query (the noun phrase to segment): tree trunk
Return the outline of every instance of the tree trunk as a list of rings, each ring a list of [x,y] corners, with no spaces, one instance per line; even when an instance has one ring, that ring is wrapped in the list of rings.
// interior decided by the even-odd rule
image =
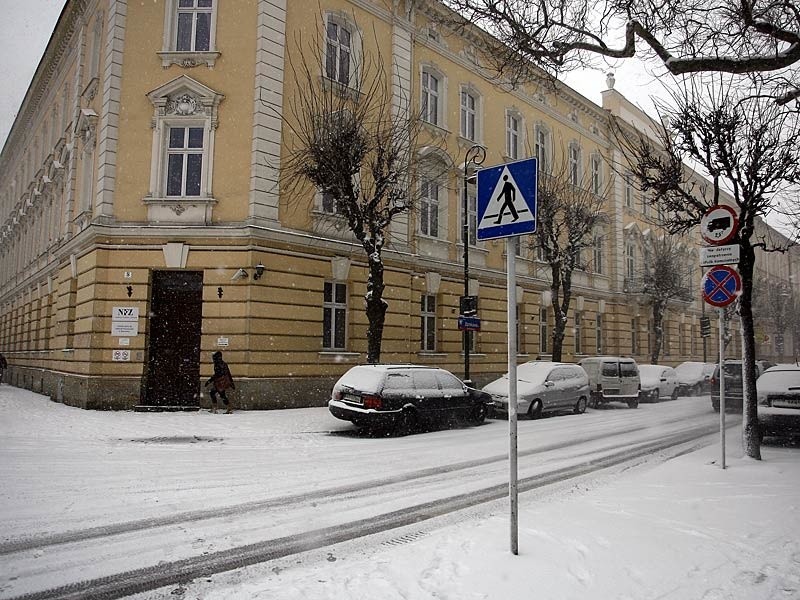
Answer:
[[[662,302],[654,301],[652,308],[653,322],[653,347],[651,350],[651,364],[657,364],[660,356],[661,347],[663,340],[663,319],[664,307]]]
[[[754,248],[750,245],[749,240],[745,239],[740,242],[741,254],[739,265],[739,271],[742,281],[742,293],[739,299],[739,308],[741,324],[742,354],[743,412],[742,432],[745,455],[756,460],[761,460],[758,422],[757,417],[757,402],[755,360],[755,337],[752,307],[752,291],[755,256]]]
[[[552,306],[554,314],[554,318],[552,362],[561,362],[563,358],[563,346],[565,337],[565,333],[568,320],[567,315],[571,301],[571,294],[569,278],[561,278],[559,272],[559,278],[560,286],[551,288],[551,292],[553,296]]]
[[[367,363],[374,364],[380,362],[383,329],[385,321],[385,317],[388,306],[382,297],[384,289],[384,269],[379,251],[375,249],[369,256],[369,274],[367,284],[367,292],[365,296],[366,310],[368,321],[367,340],[368,344]]]

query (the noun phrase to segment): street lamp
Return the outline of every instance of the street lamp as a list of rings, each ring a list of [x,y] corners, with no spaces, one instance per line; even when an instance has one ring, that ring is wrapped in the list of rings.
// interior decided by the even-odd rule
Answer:
[[[470,147],[465,154],[463,176],[463,229],[462,233],[464,274],[464,292],[461,307],[465,306],[469,293],[469,217],[468,194],[468,183],[476,181],[476,175],[469,177],[468,170],[470,164],[477,166],[481,165],[486,157],[486,150],[483,146],[476,144]],[[470,374],[470,350],[471,332],[465,328],[462,333],[462,339],[464,355],[464,380],[467,385],[471,385]],[[462,314],[465,309],[461,308]]]

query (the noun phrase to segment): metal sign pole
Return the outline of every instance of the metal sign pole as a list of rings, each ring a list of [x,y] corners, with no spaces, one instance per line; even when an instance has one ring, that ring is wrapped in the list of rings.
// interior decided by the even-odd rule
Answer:
[[[726,451],[725,428],[725,383],[724,360],[724,338],[725,312],[724,308],[719,308],[719,374],[720,414],[720,434],[721,456],[721,468],[726,469]]]
[[[517,455],[517,370],[516,305],[515,242],[516,238],[507,236],[506,241],[507,265],[507,301],[509,401],[508,419],[509,423],[509,465],[510,471],[509,486],[510,508],[510,546],[512,554],[518,555],[518,478]]]

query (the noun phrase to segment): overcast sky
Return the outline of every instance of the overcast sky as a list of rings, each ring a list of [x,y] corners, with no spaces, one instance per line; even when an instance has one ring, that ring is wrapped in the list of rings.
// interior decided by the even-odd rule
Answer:
[[[0,0],[3,15],[0,21],[0,84],[2,88],[0,95],[0,143],[4,144],[40,60],[66,0]]]

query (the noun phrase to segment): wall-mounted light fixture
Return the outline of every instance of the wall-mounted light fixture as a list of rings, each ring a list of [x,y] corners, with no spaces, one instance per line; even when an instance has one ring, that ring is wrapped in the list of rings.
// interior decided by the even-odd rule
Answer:
[[[263,274],[265,270],[265,266],[260,262],[254,267],[255,271],[253,278],[255,280],[256,280],[260,279]]]

